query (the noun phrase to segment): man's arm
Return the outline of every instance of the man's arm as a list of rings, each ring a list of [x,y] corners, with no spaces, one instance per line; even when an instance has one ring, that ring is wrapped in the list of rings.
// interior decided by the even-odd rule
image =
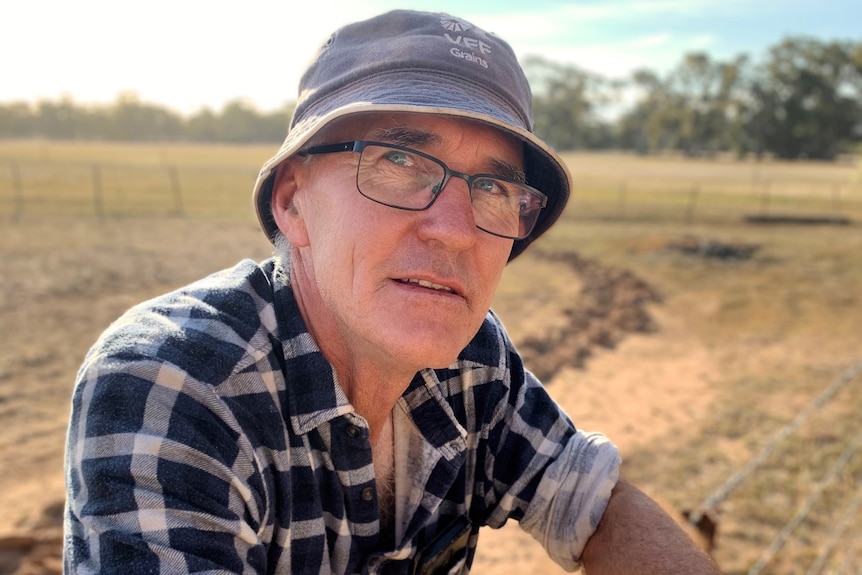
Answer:
[[[718,575],[720,571],[710,557],[696,545],[675,521],[645,494],[624,480],[620,480],[613,490],[608,505],[595,533],[589,539],[582,555],[583,566],[587,575],[625,575],[629,574],[648,575],[670,575],[675,574],[698,575]]]

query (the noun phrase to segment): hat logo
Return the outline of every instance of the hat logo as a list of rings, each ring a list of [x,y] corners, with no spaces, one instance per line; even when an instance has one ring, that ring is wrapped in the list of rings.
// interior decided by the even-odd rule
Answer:
[[[443,35],[450,43],[457,45],[449,50],[451,55],[462,60],[480,65],[484,68],[490,68],[486,55],[490,54],[492,50],[491,46],[480,39],[466,36],[461,32],[468,32],[473,26],[463,21],[447,15],[442,15],[439,22],[445,31]]]
[[[471,26],[465,22],[454,18],[450,16],[442,16],[440,20],[441,25],[445,30],[453,32],[461,32],[469,30]]]

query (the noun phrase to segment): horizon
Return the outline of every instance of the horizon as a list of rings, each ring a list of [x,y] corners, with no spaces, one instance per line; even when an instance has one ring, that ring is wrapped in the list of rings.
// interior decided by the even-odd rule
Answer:
[[[627,78],[636,69],[647,68],[663,76],[688,53],[702,51],[715,60],[727,60],[743,53],[759,61],[769,48],[790,36],[807,36],[823,41],[861,41],[862,2],[855,0],[830,0],[814,6],[799,0],[630,0],[562,2],[555,0],[532,0],[528,9],[512,5],[499,6],[491,0],[477,0],[468,5],[451,0],[402,2],[369,0],[360,5],[344,0],[324,0],[315,4],[316,13],[297,16],[285,2],[251,0],[238,12],[192,0],[181,3],[155,0],[145,10],[129,14],[126,7],[103,0],[83,0],[73,4],[47,0],[41,3],[16,3],[11,9],[13,25],[0,38],[0,51],[6,55],[6,80],[0,86],[0,103],[70,100],[81,106],[109,105],[125,94],[134,94],[142,102],[161,106],[188,117],[206,108],[217,112],[230,102],[244,101],[260,111],[275,111],[296,99],[296,86],[302,69],[321,42],[338,27],[398,7],[448,12],[500,36],[510,43],[521,61],[534,54],[560,64],[569,64],[611,79]],[[134,30],[124,22],[133,17]],[[26,54],[24,58],[10,58],[10,54]]]

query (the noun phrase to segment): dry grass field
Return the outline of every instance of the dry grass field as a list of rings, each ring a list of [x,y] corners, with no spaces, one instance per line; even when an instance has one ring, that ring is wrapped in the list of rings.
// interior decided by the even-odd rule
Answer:
[[[771,438],[862,357],[862,223],[857,168],[845,165],[742,164],[574,154],[568,158],[581,190],[556,228],[508,268],[494,306],[550,390],[580,427],[605,431],[622,449],[627,477],[679,509],[696,507],[770,442]],[[99,333],[128,306],[248,257],[261,260],[271,252],[250,213],[249,192],[257,166],[273,150],[175,147],[83,147],[0,144],[0,332],[0,532],[0,574],[58,573],[63,444],[71,387],[78,364]],[[727,574],[746,574],[800,510],[810,509],[763,569],[763,573],[854,573],[862,564],[862,513],[845,514],[862,491],[862,453],[845,451],[862,428],[862,377],[859,373],[721,501],[716,559]],[[62,175],[96,163],[104,165],[180,165],[186,217],[172,215],[170,193],[163,214],[126,206],[146,203],[129,181],[125,201],[101,217],[64,197]],[[515,525],[484,534],[474,573],[561,573]],[[12,178],[4,180],[2,164],[36,159],[61,178],[53,193],[62,209],[53,209],[51,195],[17,213]],[[755,224],[744,221],[745,213],[784,208],[798,215],[830,213],[839,206],[849,225]],[[217,174],[237,174],[233,194],[218,189],[220,209],[208,213],[209,197],[187,178],[193,168],[203,174],[209,162]],[[700,182],[695,217],[684,217],[691,201],[691,182]],[[669,200],[642,191],[651,188],[685,190]],[[749,204],[727,201],[729,182],[736,182],[738,197],[753,198]],[[765,205],[753,182],[771,182],[769,206]],[[91,207],[86,176],[80,197]],[[800,186],[782,195],[782,180]],[[813,571],[823,553],[825,567]],[[105,198],[114,189],[105,179]],[[831,482],[819,484],[835,468]]]

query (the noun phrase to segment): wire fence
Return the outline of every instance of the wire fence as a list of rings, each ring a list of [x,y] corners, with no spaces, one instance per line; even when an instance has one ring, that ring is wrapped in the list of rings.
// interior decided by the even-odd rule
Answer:
[[[249,193],[260,165],[177,164],[165,163],[157,165],[55,160],[49,161],[0,157],[0,216],[14,219],[30,215],[91,216],[100,218],[160,215],[213,218],[249,217]],[[851,181],[759,177],[751,180],[705,177],[647,177],[639,175],[617,176],[611,171],[607,177],[575,178],[569,212],[575,218],[595,220],[672,221],[685,223],[742,221],[846,224],[862,220],[862,183]]]
[[[696,524],[705,511],[716,507],[777,449],[779,445],[798,429],[816,412],[833,399],[835,395],[862,372],[862,361],[859,361],[848,368],[816,398],[807,406],[799,412],[795,418],[777,432],[761,449],[758,453],[707,498],[690,517],[691,522]]]
[[[0,160],[0,215],[14,219],[34,215],[67,216],[88,216],[100,218],[165,215],[186,217],[219,218],[247,217],[250,212],[250,191],[256,176],[257,167],[207,165],[144,165],[55,161],[47,162]]]
[[[811,182],[803,186],[790,181],[772,180],[757,182],[685,181],[658,179],[598,180],[576,183],[574,191],[574,204],[577,210],[576,217],[587,219],[605,219],[647,221],[672,221],[685,223],[738,221],[743,220],[758,223],[816,223],[849,224],[862,218],[862,186],[852,183]]]
[[[835,548],[841,540],[855,518],[862,503],[862,486],[860,486],[845,510],[836,526],[830,534],[826,542],[822,547],[817,557],[805,575],[817,575],[823,571],[827,561]],[[843,563],[847,564],[852,556],[851,552],[847,554]]]
[[[836,478],[847,466],[853,456],[862,444],[862,433],[859,433],[850,443],[826,474],[814,486],[809,494],[791,518],[779,532],[770,545],[761,555],[761,556],[749,570],[747,575],[757,575],[763,571],[773,558],[777,555],[796,529],[808,516],[826,489],[834,482]],[[813,569],[816,564],[812,564]]]
[[[850,366],[823,391],[807,405],[787,424],[776,432],[751,459],[701,503],[689,517],[691,523],[696,525],[704,514],[717,508],[772,455],[817,412],[821,410],[862,373],[862,359]],[[760,575],[781,552],[785,545],[816,508],[826,491],[854,461],[858,469],[858,453],[862,447],[862,432],[847,442],[843,450],[826,472],[812,487],[803,501],[748,570],[746,575]],[[820,543],[818,553],[806,571],[806,575],[818,575],[823,572],[836,546],[847,538],[846,533],[858,518],[858,514],[862,501],[862,474],[851,473],[855,493],[845,505],[843,513],[825,538],[825,543]],[[856,573],[860,567],[860,535],[856,532],[855,541],[847,543],[842,564],[837,573]]]

